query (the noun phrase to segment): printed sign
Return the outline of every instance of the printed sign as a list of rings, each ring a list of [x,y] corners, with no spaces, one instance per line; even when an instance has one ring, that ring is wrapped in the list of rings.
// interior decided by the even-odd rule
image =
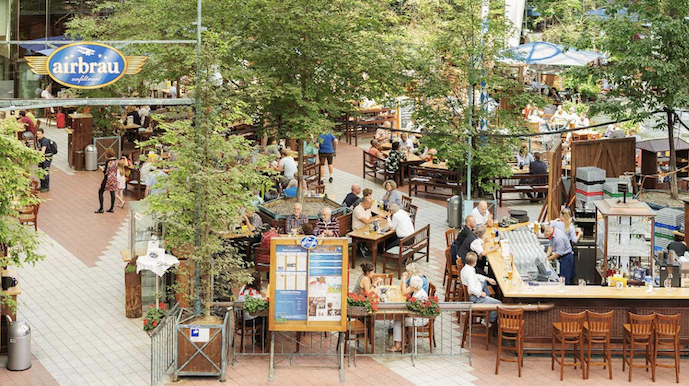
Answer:
[[[191,328],[190,331],[190,338],[191,342],[207,342],[209,339],[209,329],[207,328]]]
[[[39,75],[49,75],[52,79],[61,84],[70,87],[82,89],[93,89],[107,86],[119,80],[126,74],[134,74],[139,73],[147,58],[146,56],[124,56],[119,50],[104,44],[92,42],[80,42],[66,45],[55,50],[48,56],[32,56],[26,57],[29,65],[33,72]]]
[[[301,239],[301,246],[306,249],[312,249],[318,245],[318,240],[316,237],[312,236],[307,236]]]

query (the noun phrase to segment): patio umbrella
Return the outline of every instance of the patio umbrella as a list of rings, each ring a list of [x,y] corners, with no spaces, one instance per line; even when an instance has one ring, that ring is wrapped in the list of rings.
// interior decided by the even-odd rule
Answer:
[[[532,42],[505,50],[500,53],[499,61],[510,63],[520,63],[532,65],[574,66],[584,66],[598,59],[604,58],[605,56],[596,52],[579,50],[572,48],[567,50],[562,46],[556,44],[545,42]]]

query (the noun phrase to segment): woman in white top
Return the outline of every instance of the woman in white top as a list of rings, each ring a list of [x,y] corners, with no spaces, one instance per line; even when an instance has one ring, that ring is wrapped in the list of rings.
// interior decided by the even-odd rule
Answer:
[[[565,233],[568,237],[571,243],[576,243],[583,233],[581,231],[577,231],[572,221],[571,214],[568,208],[563,208],[560,212],[559,218],[552,221],[551,224],[552,227],[559,229]]]
[[[253,280],[251,283],[247,284],[240,289],[237,299],[237,302],[244,302],[247,297],[260,298],[264,298],[264,297],[261,291],[262,287],[261,276],[259,272],[253,272],[251,276]],[[255,323],[262,323],[263,317],[258,317],[250,315],[248,312],[244,312],[244,317],[245,325],[247,321],[255,320]]]
[[[428,294],[423,288],[423,279],[419,276],[412,276],[409,281],[409,285],[413,290],[413,296],[418,300],[424,300],[428,299]],[[387,349],[388,352],[402,352],[402,323],[400,320],[396,320],[393,325],[393,336],[394,346]],[[405,317],[405,326],[413,326],[417,327],[424,326],[428,323],[428,318],[417,318]]]

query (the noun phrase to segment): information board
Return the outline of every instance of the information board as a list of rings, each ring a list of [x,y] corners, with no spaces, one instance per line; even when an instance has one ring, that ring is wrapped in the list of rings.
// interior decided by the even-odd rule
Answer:
[[[271,238],[270,298],[269,321],[269,329],[273,331],[346,331],[346,313],[348,246],[346,238],[318,238],[318,244],[309,249],[302,246],[301,238]]]

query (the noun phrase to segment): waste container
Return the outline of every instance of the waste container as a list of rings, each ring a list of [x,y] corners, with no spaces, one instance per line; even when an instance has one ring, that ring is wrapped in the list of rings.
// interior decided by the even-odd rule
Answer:
[[[93,171],[97,170],[97,151],[95,146],[91,144],[86,146],[84,153],[85,157],[85,171]]]
[[[19,321],[15,321],[11,325],[8,331],[8,353],[7,370],[20,371],[28,369],[31,367],[31,330],[29,325],[25,322]]]
[[[73,166],[74,170],[79,171],[84,170],[84,152],[83,150],[81,151],[75,151],[74,154],[74,158],[73,162],[74,162]]]
[[[447,214],[449,227],[456,228],[461,227],[462,221],[461,215],[462,211],[461,209],[462,201],[460,195],[455,195],[448,199],[447,200]]]

